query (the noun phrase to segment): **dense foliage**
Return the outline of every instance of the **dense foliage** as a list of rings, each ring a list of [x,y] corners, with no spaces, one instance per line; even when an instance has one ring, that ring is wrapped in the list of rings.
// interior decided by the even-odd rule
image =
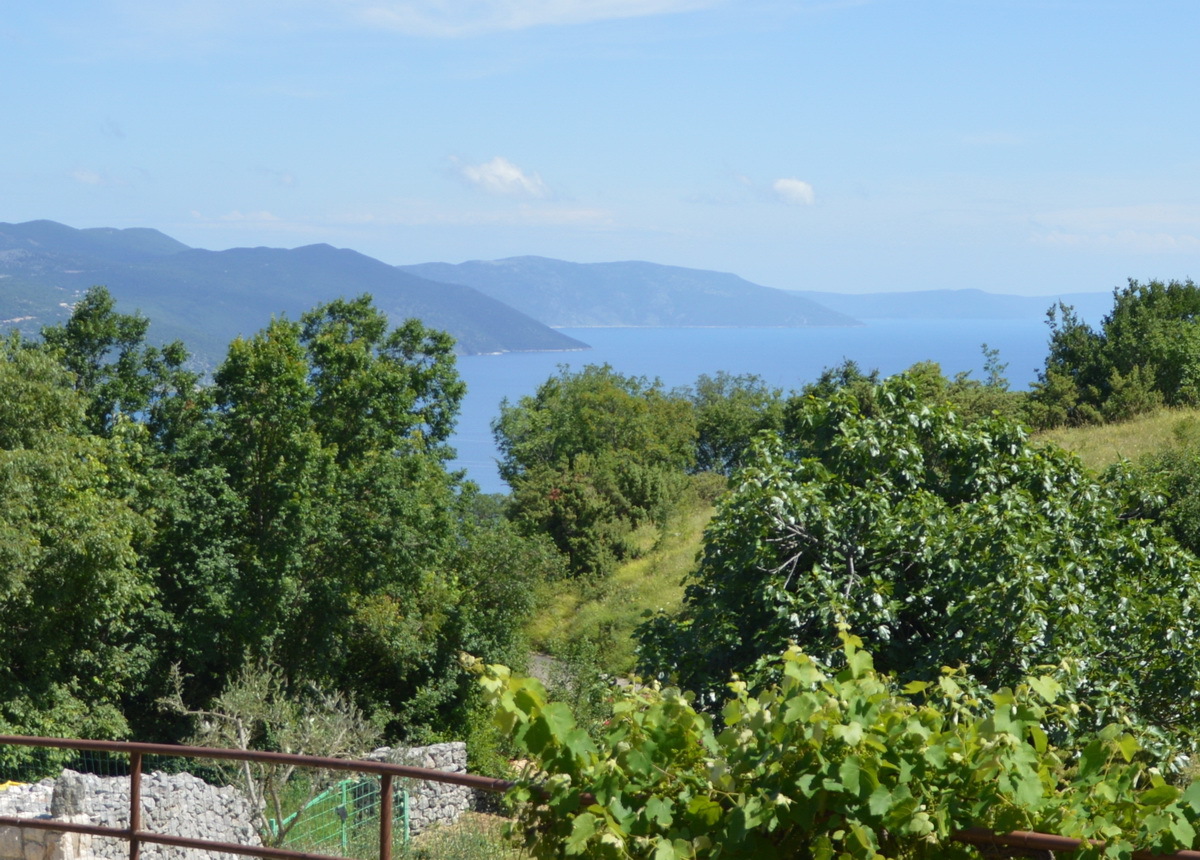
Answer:
[[[1143,761],[1138,739],[1118,726],[1105,727],[1072,750],[1055,744],[1054,728],[1074,725],[1081,705],[1051,677],[1034,675],[993,693],[950,669],[902,688],[874,669],[870,653],[854,637],[844,637],[837,670],[791,646],[770,664],[777,681],[753,689],[741,679],[729,684],[720,726],[677,689],[632,685],[617,693],[610,722],[595,739],[577,727],[565,705],[548,702],[538,682],[515,678],[503,667],[488,667],[482,676],[501,723],[532,763],[509,798],[518,817],[513,829],[537,857],[650,858],[828,858],[973,857],[974,851],[950,839],[959,829],[1033,830],[1107,842],[1111,856],[1128,856],[1132,846],[1164,853],[1194,844],[1200,819],[1200,784],[1181,791]]]
[[[1200,661],[1192,644],[1200,633],[1200,562],[1151,525],[1136,518],[1137,499],[1088,477],[1076,459],[1056,449],[1034,447],[1020,426],[998,417],[964,425],[947,408],[927,405],[907,377],[896,377],[865,390],[837,392],[825,400],[811,397],[793,414],[789,434],[763,440],[709,527],[703,558],[678,617],[658,617],[643,632],[644,668],[708,697],[718,696],[731,672],[748,673],[791,641],[823,659],[833,659],[842,627],[860,632],[883,669],[906,678],[928,677],[942,666],[968,666],[976,678],[993,685],[1011,685],[1038,665],[1077,659],[1088,670],[1073,682],[1096,707],[1098,721],[1121,709],[1138,720],[1187,735],[1200,725],[1196,693],[1200,686]]]
[[[0,554],[0,622],[5,630],[5,658],[0,664],[0,723],[6,731],[66,736],[179,739],[188,727],[156,706],[176,668],[188,707],[205,707],[259,660],[278,665],[283,686],[297,693],[311,684],[346,693],[395,739],[464,732],[479,697],[456,661],[462,648],[521,665],[525,657],[522,631],[539,578],[561,566],[542,536],[523,537],[504,521],[477,517],[476,490],[446,469],[448,437],[465,387],[455,372],[451,338],[411,320],[393,329],[367,297],[329,302],[295,320],[273,319],[261,332],[234,341],[208,385],[202,385],[178,343],[159,349],[145,344],[146,319],[117,312],[107,291],[97,287],[81,299],[68,323],[46,329],[40,343],[8,339],[0,352]]]
[[[578,722],[567,705],[548,701],[540,685],[490,666],[483,677],[502,726],[532,764],[510,799],[519,818],[513,832],[539,857],[860,857],[973,856],[950,838],[958,828],[1029,829],[1106,842],[1111,856],[1126,856],[1133,846],[1163,853],[1196,844],[1200,786],[1185,787],[1200,719],[1196,707],[1200,668],[1195,649],[1200,565],[1195,556],[1195,445],[1096,478],[1062,450],[1034,445],[1011,414],[1021,414],[993,351],[987,381],[945,380],[936,364],[918,364],[904,376],[882,381],[845,364],[782,404],[781,431],[760,426],[706,535],[704,553],[679,615],[657,617],[642,630],[642,665],[660,680],[613,689],[608,719]]]
[[[1129,284],[1098,332],[1056,308],[1047,367],[1033,397],[1009,391],[998,353],[985,347],[986,379],[948,378],[930,361],[886,381],[847,362],[787,397],[755,377],[720,373],[679,391],[602,366],[559,372],[493,422],[511,497],[484,497],[445,466],[462,391],[449,337],[411,320],[393,328],[367,297],[334,301],[235,341],[207,381],[191,370],[182,345],[148,346],[145,318],[118,313],[106,291],[95,289],[37,343],[10,336],[0,353],[0,626],[7,632],[0,670],[0,730],[23,733],[176,740],[190,734],[179,714],[267,714],[255,743],[276,743],[319,711],[383,728],[388,741],[470,735],[498,767],[503,744],[484,729],[484,695],[533,769],[514,796],[524,834],[538,856],[953,856],[949,837],[958,826],[1029,827],[1164,850],[1194,843],[1200,789],[1178,790],[1200,727],[1200,449],[1195,428],[1181,425],[1179,447],[1096,478],[1065,452],[1032,443],[1019,421],[1084,422],[1200,399],[1193,284]],[[722,494],[681,611],[653,617],[639,633],[642,667],[653,680],[610,691],[596,665],[571,666],[590,641],[564,650],[562,691],[582,707],[547,702],[542,687],[491,665],[481,693],[466,666],[527,663],[524,630],[545,582],[602,592],[614,567],[665,536],[689,498]]]
[[[751,374],[735,375],[722,371],[712,376],[701,375],[693,387],[686,392],[694,407],[697,432],[695,468],[701,471],[710,471],[728,475],[740,468],[755,436],[763,430],[778,430],[782,426],[784,403],[781,390],[768,387],[761,377]]]
[[[0,731],[47,735],[110,735],[127,730],[121,697],[142,675],[148,664],[147,647],[135,633],[136,621],[152,600],[153,590],[139,569],[137,551],[151,527],[137,500],[143,479],[134,471],[136,436],[128,426],[117,426],[110,438],[87,433],[87,401],[72,388],[72,377],[47,354],[27,350],[14,338],[0,344],[0,501],[0,630],[4,630],[4,659],[0,661]]]
[[[1041,426],[1090,423],[1127,418],[1164,404],[1171,406],[1200,404],[1200,288],[1191,281],[1153,281],[1143,284],[1131,279],[1126,288],[1114,291],[1114,306],[1097,330],[1080,320],[1071,308],[1060,304],[1048,312],[1051,334],[1049,352],[1034,393],[1033,421]]]
[[[694,463],[696,430],[693,410],[687,398],[667,394],[659,383],[619,374],[610,367],[590,365],[575,374],[565,368],[515,405],[505,401],[493,427],[501,454],[500,473],[512,489],[512,514],[527,532],[546,533],[569,559],[572,573],[602,576],[630,552],[629,536],[641,523],[660,522],[687,484],[685,472]]]
[[[1177,444],[1145,456],[1136,463],[1122,463],[1108,470],[1106,477],[1110,482],[1124,487],[1129,494],[1137,496],[1142,501],[1138,513],[1148,520],[1158,523],[1177,541],[1193,553],[1200,556],[1200,440],[1197,436],[1200,426],[1194,417],[1177,423],[1175,429]]]

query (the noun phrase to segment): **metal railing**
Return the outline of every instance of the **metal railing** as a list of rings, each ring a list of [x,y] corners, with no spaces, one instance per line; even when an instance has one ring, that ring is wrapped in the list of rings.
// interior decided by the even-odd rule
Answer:
[[[123,839],[129,843],[129,860],[139,860],[140,845],[146,843],[283,860],[345,860],[334,856],[274,847],[249,845],[183,837],[142,830],[141,776],[143,756],[152,755],[290,765],[379,775],[380,784],[379,860],[391,860],[394,778],[440,782],[488,792],[505,792],[513,783],[501,779],[379,762],[277,753],[115,741],[76,740],[0,735],[0,744],[125,754],[130,758],[130,812],[128,828],[115,828],[53,820],[0,816],[0,825]],[[1052,856],[1052,852],[1075,852],[1089,845],[1104,847],[1102,842],[1034,832],[1013,832],[1001,834],[974,827],[953,833],[953,841],[987,848],[988,855],[1009,857]],[[1134,850],[1133,860],[1200,860],[1200,850],[1183,850],[1167,855]]]
[[[988,854],[1010,857],[1052,857],[1054,852],[1075,852],[1087,847],[1104,847],[1105,843],[1100,840],[1084,840],[1043,833],[1019,831],[1002,834],[996,834],[984,829],[973,828],[958,831],[951,836],[955,841],[989,848]],[[1136,850],[1132,852],[1132,860],[1200,860],[1200,851],[1184,850],[1165,855],[1143,850]]]
[[[130,860],[139,860],[141,844],[145,843],[267,858],[310,858],[314,860],[329,860],[333,856],[274,847],[205,840],[147,831],[142,826],[141,778],[143,756],[152,755],[297,766],[377,775],[380,780],[379,860],[391,860],[393,833],[393,782],[396,778],[428,781],[461,786],[480,791],[503,792],[512,784],[504,780],[390,763],[278,753],[130,742],[48,738],[0,735],[0,745],[7,745],[101,752],[118,755],[127,754],[130,762],[129,825],[126,829],[47,819],[0,817],[0,826],[11,826],[121,839],[128,842]]]

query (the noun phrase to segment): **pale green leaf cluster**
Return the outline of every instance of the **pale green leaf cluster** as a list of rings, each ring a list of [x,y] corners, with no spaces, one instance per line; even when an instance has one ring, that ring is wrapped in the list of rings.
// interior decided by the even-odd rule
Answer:
[[[500,723],[531,763],[509,798],[517,817],[512,831],[537,857],[636,858],[879,858],[972,856],[953,834],[971,826],[997,831],[1033,830],[1107,842],[1108,856],[1129,856],[1133,846],[1165,853],[1193,845],[1200,813],[1200,787],[1177,788],[1144,762],[1138,739],[1116,726],[1102,729],[1077,752],[1058,748],[1051,738],[1080,711],[1053,677],[1032,676],[994,693],[952,670],[903,687],[879,672],[857,638],[844,635],[840,671],[791,647],[774,661],[778,681],[755,690],[736,678],[730,685],[719,724],[674,687],[629,686],[616,694],[612,717],[600,737],[588,738],[561,704],[548,702],[538,682],[513,676],[503,667],[487,666],[482,679]]]

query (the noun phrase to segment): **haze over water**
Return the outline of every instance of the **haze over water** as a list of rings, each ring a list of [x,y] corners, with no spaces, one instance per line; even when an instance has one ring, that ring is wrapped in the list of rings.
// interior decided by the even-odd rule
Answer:
[[[787,392],[815,379],[823,369],[853,358],[865,370],[876,368],[888,376],[923,360],[938,361],[947,377],[966,370],[981,379],[984,361],[981,344],[999,349],[1012,388],[1025,389],[1034,381],[1047,353],[1048,331],[1044,320],[868,320],[859,328],[565,328],[560,331],[591,344],[594,349],[577,352],[516,353],[458,358],[458,370],[469,387],[452,443],[459,453],[451,468],[463,468],[484,492],[507,492],[494,467],[497,455],[490,428],[503,397],[513,401],[530,394],[563,364],[576,371],[588,364],[609,364],[621,374],[659,378],[667,388],[692,385],[700,374],[712,375],[722,370],[735,374],[752,373]]]

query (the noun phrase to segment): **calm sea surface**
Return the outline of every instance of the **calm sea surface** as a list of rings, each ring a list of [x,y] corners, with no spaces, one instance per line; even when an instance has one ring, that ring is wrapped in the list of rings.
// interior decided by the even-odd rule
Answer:
[[[497,454],[489,427],[503,398],[515,400],[536,390],[561,364],[577,370],[586,365],[607,363],[620,373],[660,379],[668,387],[691,385],[699,375],[721,372],[758,374],[771,385],[789,391],[815,379],[823,369],[853,358],[866,371],[877,367],[884,375],[896,373],[921,360],[937,360],[947,376],[966,370],[981,379],[983,366],[982,343],[1000,350],[1001,360],[1009,364],[1007,375],[1014,388],[1027,388],[1044,362],[1049,335],[1044,320],[867,321],[864,326],[849,328],[569,328],[561,331],[592,345],[592,350],[575,352],[517,353],[459,357],[458,370],[469,387],[452,443],[459,453],[451,468],[462,468],[486,492],[507,492],[494,467]]]

